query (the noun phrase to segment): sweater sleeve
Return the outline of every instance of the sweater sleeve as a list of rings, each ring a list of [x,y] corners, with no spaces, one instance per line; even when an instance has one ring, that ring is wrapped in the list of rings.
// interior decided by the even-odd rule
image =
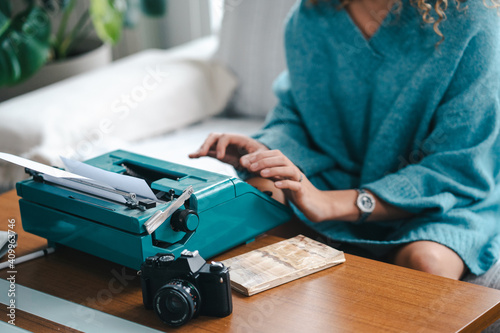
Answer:
[[[376,181],[362,186],[372,191],[382,199],[387,202],[411,212],[418,213],[431,210],[443,214],[454,208],[467,207],[488,197],[499,182],[500,160],[500,142],[499,138],[500,120],[500,68],[498,38],[485,32],[480,32],[470,40],[462,56],[452,79],[433,117],[433,125],[425,141],[421,146],[424,157],[417,163],[409,165]]]
[[[296,106],[294,99],[288,72],[284,72],[276,80],[273,88],[278,100],[277,106],[268,114],[264,127],[259,131],[253,137],[265,145],[270,149],[278,149],[303,171],[308,177],[328,169],[331,169],[334,165],[333,159],[322,152],[319,149],[312,141],[307,131],[304,127],[301,115]]]

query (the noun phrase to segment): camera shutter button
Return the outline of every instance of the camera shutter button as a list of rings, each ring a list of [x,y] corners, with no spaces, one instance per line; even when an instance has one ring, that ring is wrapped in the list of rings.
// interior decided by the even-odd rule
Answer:
[[[220,262],[216,262],[212,261],[210,265],[210,271],[213,272],[219,272],[223,270],[224,269],[224,265]]]

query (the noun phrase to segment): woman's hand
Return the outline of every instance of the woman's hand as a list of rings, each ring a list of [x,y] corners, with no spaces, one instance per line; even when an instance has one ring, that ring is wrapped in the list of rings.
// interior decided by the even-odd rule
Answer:
[[[229,134],[211,133],[197,152],[190,154],[190,158],[198,158],[204,156],[214,157],[237,168],[244,168],[256,175],[274,182],[274,188],[283,191],[287,199],[294,203],[311,222],[318,222],[331,220],[354,221],[359,220],[360,212],[356,205],[357,191],[353,190],[322,191],[317,189],[293,163],[280,150],[269,150],[266,146],[251,138],[236,134]],[[406,216],[409,214],[396,209],[377,198],[377,205],[369,220],[389,219]],[[266,184],[260,181],[251,183],[261,190],[265,190]],[[273,196],[278,200],[283,201],[278,192],[273,192]]]
[[[266,146],[255,140],[249,137],[237,134],[233,134],[211,133],[202,145],[197,152],[189,154],[189,158],[198,158],[204,156],[209,156],[231,165],[236,168],[244,167],[240,162],[241,157],[250,153],[256,153],[254,152],[269,150]]]
[[[346,220],[357,220],[359,212],[354,205],[356,198],[356,192],[341,193],[342,191],[319,191],[292,162],[279,150],[268,150],[266,151],[259,151],[246,155],[241,158],[241,165],[250,171],[259,175],[264,178],[272,179],[276,188],[283,190],[288,200],[294,203],[309,220],[313,222],[319,222],[327,220],[339,219]]]

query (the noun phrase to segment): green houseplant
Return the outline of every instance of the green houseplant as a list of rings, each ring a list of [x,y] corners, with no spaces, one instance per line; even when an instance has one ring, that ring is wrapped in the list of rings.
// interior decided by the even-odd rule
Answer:
[[[88,9],[77,17],[74,24],[70,26],[69,22],[72,15],[76,15],[75,10],[76,0],[24,0],[22,9],[14,8],[14,1],[19,5],[19,0],[0,0],[0,86],[12,86],[24,81],[35,73],[49,61],[63,59],[70,56],[75,48],[93,31],[105,43],[114,44],[120,39],[121,33],[126,21],[127,14],[134,6],[139,4],[147,15],[162,15],[165,11],[165,0],[142,0],[138,1],[114,0],[88,0]]]

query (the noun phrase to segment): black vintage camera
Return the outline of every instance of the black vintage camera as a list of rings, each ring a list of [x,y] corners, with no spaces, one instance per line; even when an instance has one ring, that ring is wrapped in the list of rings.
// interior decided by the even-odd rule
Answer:
[[[184,324],[192,318],[201,315],[224,317],[232,313],[232,302],[229,271],[222,263],[214,262],[207,264],[197,251],[191,252],[184,250],[176,261],[173,254],[159,254],[147,258],[141,267],[141,281],[144,306],[149,309],[153,308],[162,321],[172,326],[179,326]]]

